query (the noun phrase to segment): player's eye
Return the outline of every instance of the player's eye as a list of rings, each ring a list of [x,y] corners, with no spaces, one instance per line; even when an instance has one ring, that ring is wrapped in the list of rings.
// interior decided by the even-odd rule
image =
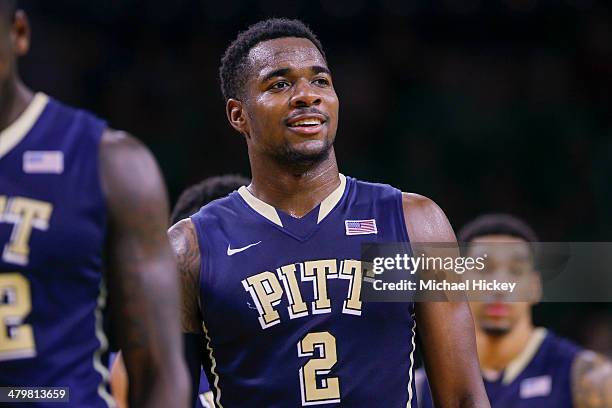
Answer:
[[[313,81],[316,85],[323,86],[328,86],[330,85],[330,81],[326,78],[318,78]]]
[[[270,89],[278,90],[283,89],[290,86],[290,84],[286,81],[278,81],[271,85]]]

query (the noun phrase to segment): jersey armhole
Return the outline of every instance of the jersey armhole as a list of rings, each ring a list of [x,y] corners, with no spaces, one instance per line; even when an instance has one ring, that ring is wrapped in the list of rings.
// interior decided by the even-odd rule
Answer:
[[[208,245],[208,241],[204,232],[201,226],[201,218],[198,212],[190,217],[190,219],[195,229],[198,244],[200,259],[200,266],[198,276],[198,304],[200,308],[200,312],[203,319],[204,307],[202,296],[203,289],[208,281],[209,257],[205,255]]]
[[[402,242],[410,243],[410,240],[407,229],[403,206],[403,194],[400,190],[396,190],[398,194],[397,193],[396,205],[398,206],[400,225],[401,234]]]

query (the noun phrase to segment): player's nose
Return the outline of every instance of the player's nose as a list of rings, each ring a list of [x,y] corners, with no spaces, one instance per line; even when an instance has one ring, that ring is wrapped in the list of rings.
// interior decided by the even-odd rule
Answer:
[[[299,79],[294,86],[293,93],[290,100],[291,107],[295,108],[296,107],[315,106],[321,104],[321,96],[317,88],[306,79]]]

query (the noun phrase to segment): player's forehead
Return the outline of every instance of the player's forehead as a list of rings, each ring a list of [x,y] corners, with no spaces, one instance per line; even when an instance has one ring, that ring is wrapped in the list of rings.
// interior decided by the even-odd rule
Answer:
[[[327,68],[327,64],[321,53],[315,45],[309,40],[305,38],[289,37],[284,37],[263,41],[259,43],[251,49],[248,55],[249,64],[254,78],[263,78],[270,72],[281,69],[287,69],[291,71],[297,71],[316,66]]]
[[[522,260],[527,261],[531,260],[531,250],[530,243],[521,238],[515,236],[503,234],[491,234],[476,237],[468,244],[468,252],[470,256],[478,257],[486,255],[487,258],[499,261],[505,261]]]

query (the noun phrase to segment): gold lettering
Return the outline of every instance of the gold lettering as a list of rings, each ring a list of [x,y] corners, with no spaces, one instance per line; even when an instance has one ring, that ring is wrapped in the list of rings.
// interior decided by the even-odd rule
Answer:
[[[263,329],[270,327],[280,322],[280,315],[273,307],[279,304],[283,295],[283,291],[279,281],[275,274],[268,271],[266,271],[250,277],[242,281],[245,290],[250,293],[252,298],[255,303],[260,315],[259,321]]]

